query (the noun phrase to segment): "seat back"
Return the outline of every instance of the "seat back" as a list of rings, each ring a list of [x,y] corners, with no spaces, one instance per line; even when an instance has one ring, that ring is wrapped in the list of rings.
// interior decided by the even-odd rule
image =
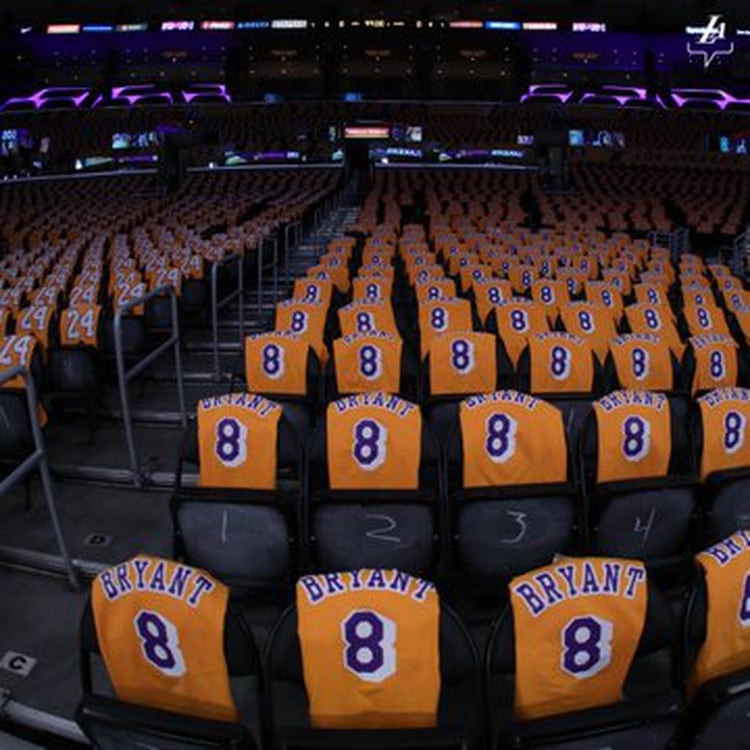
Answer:
[[[455,541],[451,551],[461,571],[470,575],[469,583],[488,581],[496,588],[498,577],[506,578],[550,561],[556,553],[570,551],[574,543],[576,526],[575,477],[562,414],[557,408],[536,398],[510,390],[466,399],[442,427],[450,436],[446,446],[445,483],[448,500],[449,538]]]
[[[52,391],[91,396],[101,389],[101,373],[99,352],[104,324],[101,307],[97,305],[80,305],[70,306],[61,312],[59,324],[49,356],[49,374]]]
[[[750,617],[747,586],[748,574],[747,558],[750,553],[750,533],[743,531],[724,539],[697,556],[698,565],[685,616],[684,649],[684,673],[690,676],[688,684],[691,704],[683,723],[681,735],[683,746],[702,750],[718,746],[741,747],[747,735],[750,700],[750,663],[746,622]]]
[[[23,381],[20,377],[4,383],[0,390],[0,456],[4,459],[18,459],[24,457],[33,451],[34,444]],[[32,336],[11,336],[0,338],[0,371],[19,365],[27,368],[33,379],[38,398],[42,398],[44,375],[43,355],[40,347]],[[40,423],[44,426],[46,415],[40,408]]]
[[[306,507],[313,556],[318,569],[333,570],[363,567],[393,567],[419,574],[429,570],[435,561],[440,521],[439,452],[429,428],[423,423],[418,407],[395,396],[380,394],[361,394],[332,402],[310,441]]]
[[[280,331],[251,335],[245,338],[244,364],[246,385],[249,391],[283,403],[300,403],[310,412],[311,418],[319,402],[321,386],[321,364],[317,353],[304,335]]]
[[[747,373],[745,358],[740,351],[736,341],[729,336],[718,334],[706,334],[689,338],[682,365],[685,388],[694,396],[719,388],[735,387],[746,383]]]
[[[203,570],[140,555],[115,568],[102,572],[93,583],[91,598],[83,614],[80,633],[82,682],[84,697],[76,715],[88,737],[100,747],[133,749],[144,746],[183,747],[252,748],[261,735],[259,658],[251,631],[227,600],[227,589]]]
[[[709,392],[698,399],[699,424],[696,430],[696,450],[699,460],[704,518],[703,528],[705,543],[710,544],[720,541],[738,530],[750,527],[750,445],[746,437],[747,427],[750,416],[750,391],[740,388],[725,388]]]
[[[424,402],[431,403],[454,401],[478,393],[494,392],[499,387],[513,385],[515,379],[512,365],[493,334],[470,331],[456,332],[433,335],[427,356],[423,361],[421,371],[421,389]]]
[[[294,422],[290,406],[283,407],[276,429],[275,452],[275,474],[272,487],[265,489],[252,489],[239,486],[213,487],[199,481],[200,486],[186,486],[186,477],[192,471],[201,469],[198,430],[190,427],[183,436],[177,470],[177,484],[172,504],[176,548],[186,561],[207,569],[227,584],[240,589],[275,588],[288,583],[295,570],[300,530],[300,507],[303,477],[303,446],[301,434]],[[268,452],[269,447],[262,439],[260,445],[249,432],[245,436],[247,466],[255,467],[260,460],[258,456]]]
[[[675,731],[682,702],[676,689],[674,664],[675,634],[669,607],[644,574],[643,568],[627,560],[592,558],[562,558],[556,563],[513,580],[509,586],[514,598],[494,626],[487,645],[485,664],[492,747],[539,747],[550,748],[605,747],[621,750],[634,747],[666,748]],[[542,644],[534,637],[537,616],[541,629],[552,628]],[[527,605],[535,611],[530,620],[513,611],[516,605],[521,613]]]
[[[409,596],[437,597],[430,585],[395,571],[380,570],[304,577],[317,604],[310,605],[315,616],[314,633],[298,607],[290,607],[281,617],[269,639],[266,651],[266,669],[276,745],[285,747],[376,748],[477,748],[480,738],[480,705],[476,654],[470,636],[456,615],[440,602],[435,626],[430,618],[417,625],[410,616],[411,608],[421,606]],[[370,620],[383,639],[373,644],[374,662],[367,662],[367,645],[358,645],[359,632]],[[316,705],[360,707],[346,718],[312,717]],[[434,717],[423,717],[414,725],[414,715],[398,714],[426,701]],[[311,658],[312,641],[304,647],[302,640],[309,637],[315,640],[317,660]],[[385,664],[391,673],[387,680],[378,682]],[[417,694],[408,694],[418,682],[426,687]],[[341,587],[334,597],[327,597],[331,586]],[[367,612],[355,603],[366,597]],[[350,585],[354,576],[361,585],[359,591]],[[328,689],[335,691],[341,681],[341,693],[325,695]],[[383,618],[384,606],[389,606],[388,623]],[[328,686],[324,674],[330,674],[335,683]],[[341,643],[342,631],[351,643]],[[302,594],[298,583],[298,604]]]
[[[660,565],[670,572],[686,561],[687,539],[695,520],[697,471],[695,466],[693,432],[689,427],[689,407],[686,400],[643,391],[616,391],[597,401],[582,430],[579,455],[584,483],[586,520],[591,552],[645,560],[654,574]]]
[[[380,392],[398,394],[407,399],[416,399],[416,363],[413,353],[401,338],[386,332],[377,332],[342,337],[333,342],[333,355],[326,368],[326,400],[335,400],[347,395],[367,392],[371,393]]]

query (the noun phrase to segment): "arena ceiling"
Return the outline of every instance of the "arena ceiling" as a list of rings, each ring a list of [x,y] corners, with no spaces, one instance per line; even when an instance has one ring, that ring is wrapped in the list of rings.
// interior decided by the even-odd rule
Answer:
[[[445,19],[469,17],[478,18],[561,20],[603,20],[624,27],[636,29],[662,28],[700,21],[708,13],[723,13],[731,23],[750,24],[750,13],[747,0],[631,0],[507,0],[503,2],[489,2],[485,0],[465,0],[461,2],[447,2],[440,0],[419,0],[415,2],[399,2],[392,0],[276,0],[263,2],[175,0],[139,0],[107,2],[100,0],[4,0],[0,6],[0,20],[1,24],[91,21],[152,21],[177,18],[212,19],[230,19],[280,17],[374,18],[379,16]]]

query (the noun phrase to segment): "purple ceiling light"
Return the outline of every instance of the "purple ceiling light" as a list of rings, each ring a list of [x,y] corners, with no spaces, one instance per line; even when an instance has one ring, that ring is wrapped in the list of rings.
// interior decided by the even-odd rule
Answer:
[[[204,98],[209,98],[213,100],[220,98],[229,103],[233,102],[230,94],[228,94],[226,85],[217,83],[208,83],[204,84],[194,84],[190,90],[183,90],[181,93],[187,103]]]
[[[750,98],[738,98],[721,89],[704,89],[700,88],[682,89],[672,89],[671,96],[678,108],[683,108],[686,104],[693,103],[698,103],[716,107],[723,111],[731,104],[738,104],[750,107]]]
[[[0,108],[1,111],[14,104],[33,104],[35,109],[41,109],[52,103],[66,102],[70,104],[75,108],[79,108],[90,94],[90,89],[81,87],[49,87],[38,91],[32,95],[27,97],[13,97],[4,102]]]
[[[622,107],[634,102],[644,102],[648,101],[647,94],[647,89],[633,86],[607,85],[603,85],[600,91],[587,91],[580,99],[580,103],[584,103],[588,100],[593,99],[609,99],[617,102]]]
[[[542,84],[535,84],[530,86],[528,92],[521,97],[520,102],[524,103],[531,100],[540,99],[555,98],[563,104],[566,104],[573,96],[573,92],[568,84],[554,83],[546,83]]]
[[[170,104],[174,104],[174,98],[171,92],[157,89],[153,84],[135,84],[131,85],[118,87],[113,87],[111,91],[111,101],[126,100],[131,107],[140,101],[144,99],[150,98],[163,100]]]

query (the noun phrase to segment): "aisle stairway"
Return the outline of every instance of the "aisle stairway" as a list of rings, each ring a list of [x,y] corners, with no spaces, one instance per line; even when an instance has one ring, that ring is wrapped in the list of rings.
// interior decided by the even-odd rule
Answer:
[[[76,741],[83,739],[72,717],[81,696],[76,634],[90,578],[99,570],[138,553],[171,556],[173,547],[170,492],[174,484],[177,453],[182,431],[173,355],[159,359],[129,387],[135,442],[141,470],[141,487],[135,488],[129,467],[122,420],[122,409],[116,379],[110,377],[104,389],[104,414],[92,441],[83,410],[68,409],[64,414],[56,414],[45,434],[60,519],[83,586],[79,592],[67,587],[40,484],[36,479],[10,493],[0,505],[0,547],[35,551],[31,557],[16,552],[14,565],[0,565],[0,689],[0,728],[4,719]],[[228,391],[232,371],[241,371],[238,303],[224,308],[219,318],[220,378],[215,377],[210,320],[190,320],[183,326],[181,351],[187,412],[193,414],[198,398]],[[310,227],[290,254],[289,285],[282,270],[274,292],[272,268],[265,267],[262,297],[255,288],[256,265],[246,268],[247,293],[244,304],[246,334],[271,327],[274,305],[291,294],[291,285],[324,251],[328,242],[356,219],[357,209],[341,206],[320,217],[319,226]],[[265,617],[256,609],[256,623],[261,638],[278,613],[270,609]],[[42,564],[51,571],[43,574],[28,568]],[[185,478],[186,483],[198,481],[194,476]]]

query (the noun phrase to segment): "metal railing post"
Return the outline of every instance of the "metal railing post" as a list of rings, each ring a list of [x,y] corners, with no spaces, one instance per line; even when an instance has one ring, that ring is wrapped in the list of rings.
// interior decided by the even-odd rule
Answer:
[[[259,319],[262,315],[263,278],[264,238],[265,240],[265,234],[259,241],[257,247],[257,292],[258,296],[257,307],[257,312]]]
[[[179,405],[181,417],[181,423],[184,428],[187,424],[187,417],[185,407],[184,386],[180,352],[180,335],[176,292],[171,285],[164,285],[121,306],[116,312],[114,322],[114,335],[117,373],[130,470],[135,486],[139,487],[143,485],[135,444],[127,384],[170,348],[174,350]],[[169,338],[126,371],[122,335],[122,318],[131,310],[153,299],[165,295],[171,295],[172,332]]]
[[[71,587],[78,588],[78,582],[59,518],[45,446],[39,422],[38,403],[34,382],[28,370],[22,367],[15,367],[0,373],[0,385],[21,376],[24,381],[29,418],[34,445],[34,452],[0,481],[0,497],[34,469],[39,469],[46,504],[52,523],[55,537]]]
[[[217,380],[219,378],[220,370],[220,364],[218,340],[219,335],[218,330],[218,274],[219,262],[214,262],[211,267],[211,306],[212,328],[213,353],[214,375]]]
[[[212,334],[214,377],[218,381],[221,376],[219,341],[219,311],[237,298],[239,302],[238,324],[239,328],[240,343],[244,342],[244,270],[243,255],[233,254],[219,261],[214,262],[211,267],[211,302]],[[229,265],[232,261],[237,262],[238,268],[237,288],[232,291],[220,300],[218,294],[218,276],[220,268]]]
[[[278,267],[279,255],[279,249],[278,234],[274,233],[270,238],[273,250],[273,294],[274,304],[278,297],[278,289],[279,271]]]

